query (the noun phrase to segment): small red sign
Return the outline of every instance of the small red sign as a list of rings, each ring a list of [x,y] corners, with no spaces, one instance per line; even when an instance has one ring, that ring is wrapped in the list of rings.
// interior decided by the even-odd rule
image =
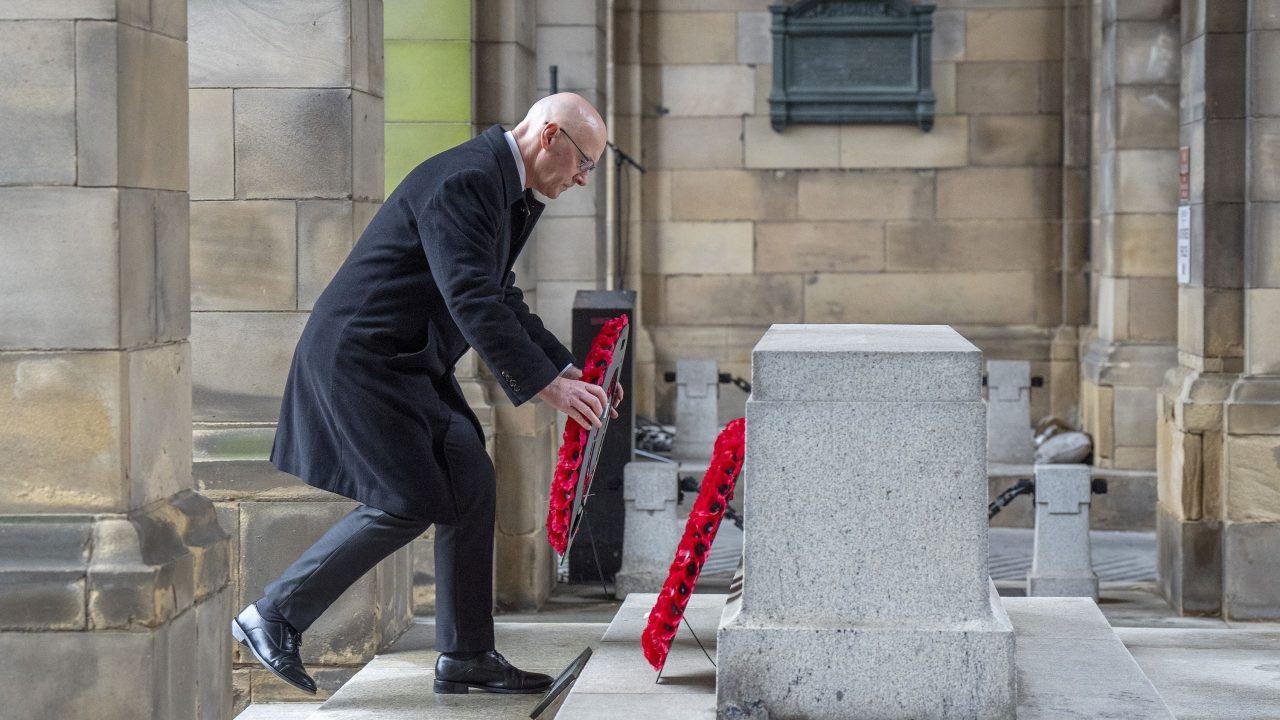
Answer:
[[[1179,180],[1179,185],[1180,201],[1185,203],[1190,201],[1190,148],[1183,145],[1180,149]]]

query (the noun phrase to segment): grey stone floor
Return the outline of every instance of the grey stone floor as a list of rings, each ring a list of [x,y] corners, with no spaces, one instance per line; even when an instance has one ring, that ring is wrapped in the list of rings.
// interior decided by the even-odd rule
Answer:
[[[235,720],[307,720],[311,713],[319,709],[322,703],[257,703],[251,705],[237,716]]]
[[[1156,561],[1156,542],[1154,533],[1142,532],[1100,531],[1090,531],[1090,547],[1094,570],[1098,574],[1100,582],[1155,582],[1157,578]],[[989,534],[989,571],[994,580],[1024,580],[1031,567],[1034,530],[1021,528],[991,528]]]
[[[1227,623],[1217,618],[1188,618],[1175,615],[1160,598],[1150,578],[1154,578],[1154,539],[1147,533],[1095,532],[1091,537],[1095,561],[1103,581],[1099,608],[1179,720],[1280,720],[1280,624]],[[236,720],[351,720],[369,718],[526,718],[537,698],[482,694],[452,696],[442,702],[430,690],[430,668],[436,654],[430,650],[431,618],[419,618],[412,631],[375,662],[374,672],[321,713],[316,704],[253,705]],[[541,612],[499,614],[499,649],[517,664],[550,672],[564,666],[586,645],[598,648],[622,603],[604,595],[599,584],[561,584]],[[1031,530],[994,528],[991,534],[992,572],[1004,596],[1019,596],[1030,560]],[[723,592],[741,547],[741,532],[725,523],[698,589],[700,593]]]

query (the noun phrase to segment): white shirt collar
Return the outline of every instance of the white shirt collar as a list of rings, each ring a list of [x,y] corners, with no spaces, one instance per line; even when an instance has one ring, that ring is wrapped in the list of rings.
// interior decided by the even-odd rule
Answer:
[[[515,163],[519,173],[520,184],[522,191],[526,186],[526,172],[525,165],[512,132],[507,130],[504,134],[506,141],[514,157]]]

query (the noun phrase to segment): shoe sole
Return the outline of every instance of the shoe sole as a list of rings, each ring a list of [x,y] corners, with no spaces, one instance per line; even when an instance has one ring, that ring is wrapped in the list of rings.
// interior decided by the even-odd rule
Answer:
[[[550,686],[528,689],[505,689],[482,685],[439,680],[434,680],[434,692],[438,694],[468,694],[471,689],[486,692],[506,694],[535,694],[544,693]]]
[[[233,638],[248,649],[257,661],[279,679],[296,688],[311,695],[317,694],[316,689],[310,689],[285,676],[270,665],[262,658],[253,646],[248,640],[245,632],[236,619],[233,619],[231,629]]]

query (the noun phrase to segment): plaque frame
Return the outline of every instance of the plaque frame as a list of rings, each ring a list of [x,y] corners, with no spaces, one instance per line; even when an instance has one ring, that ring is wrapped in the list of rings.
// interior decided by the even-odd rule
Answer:
[[[912,4],[904,0],[801,0],[792,5],[771,5],[773,48],[773,86],[769,98],[771,124],[775,132],[781,132],[790,124],[912,123],[927,132],[933,127],[936,99],[931,86],[931,51],[934,4]],[[882,76],[883,82],[813,82],[816,72],[810,72],[807,84],[802,75],[817,68],[816,57],[809,54],[816,37],[821,44],[848,49],[856,62],[858,46],[865,48],[872,42],[887,44],[905,55],[911,64],[906,82]]]

